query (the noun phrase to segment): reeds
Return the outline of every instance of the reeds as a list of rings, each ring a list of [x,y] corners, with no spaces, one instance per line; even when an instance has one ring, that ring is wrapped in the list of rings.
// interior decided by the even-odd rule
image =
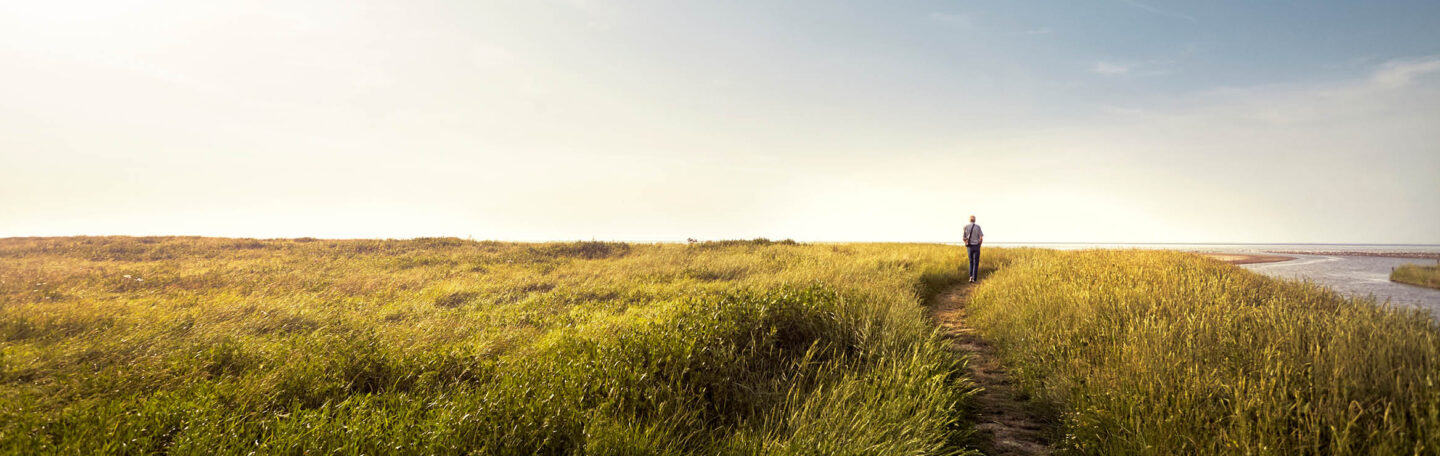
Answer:
[[[1314,284],[1280,281],[1191,254],[1147,251],[1042,252],[989,276],[971,295],[973,321],[1002,351],[1029,391],[1063,410],[1064,448],[1085,454],[1440,454],[1440,328],[1427,312],[1385,307],[1367,299],[1349,299]]]
[[[1414,285],[1440,289],[1440,265],[1435,265],[1429,266],[1408,264],[1402,265],[1392,270],[1390,280],[1392,281]]]
[[[958,410],[971,387],[923,313],[922,300],[960,278],[964,253],[951,247],[916,245],[814,245],[755,241],[685,245],[637,245],[596,242],[527,244],[428,239],[402,241],[254,240],[191,238],[35,238],[0,240],[0,452],[11,454],[285,453],[406,454],[932,454],[962,451],[951,443],[965,433]]]

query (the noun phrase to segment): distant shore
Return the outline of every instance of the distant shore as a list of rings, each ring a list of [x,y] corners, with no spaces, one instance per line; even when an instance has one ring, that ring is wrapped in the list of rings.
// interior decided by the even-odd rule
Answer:
[[[1350,256],[1384,257],[1395,258],[1432,259],[1440,260],[1440,253],[1434,252],[1389,252],[1367,251],[1299,251],[1277,250],[1269,250],[1265,253],[1295,255]]]
[[[1237,265],[1280,262],[1287,261],[1295,259],[1295,257],[1278,255],[1252,254],[1226,253],[1200,252],[1204,256],[1224,262]]]
[[[1224,262],[1237,265],[1280,262],[1292,260],[1297,258],[1289,255],[1344,256],[1355,256],[1418,259],[1431,259],[1440,261],[1440,253],[1434,252],[1389,252],[1367,251],[1308,251],[1286,250],[1268,250],[1261,254],[1236,253],[1228,252],[1196,252],[1202,255]]]

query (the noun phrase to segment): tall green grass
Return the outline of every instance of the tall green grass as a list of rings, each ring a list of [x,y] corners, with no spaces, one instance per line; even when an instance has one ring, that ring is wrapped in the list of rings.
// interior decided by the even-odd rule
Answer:
[[[1063,410],[1064,448],[1082,454],[1440,454],[1440,327],[1426,312],[1380,307],[1370,300],[1345,298],[1318,286],[1272,279],[1202,257],[1175,252],[1085,251],[1040,253],[994,273],[970,295],[972,322],[997,344],[1030,392]]]
[[[1440,265],[1425,266],[1423,265],[1410,265],[1408,264],[1399,266],[1393,270],[1390,276],[1391,281],[1399,282],[1408,284],[1440,289]]]
[[[956,411],[971,389],[956,358],[946,351],[919,303],[962,277],[964,252],[951,247],[915,245],[803,245],[754,241],[685,245],[594,243],[521,244],[437,239],[401,241],[248,240],[195,238],[33,238],[0,240],[0,451],[7,454],[302,453],[388,454],[939,454],[962,451],[954,444],[967,432]]]

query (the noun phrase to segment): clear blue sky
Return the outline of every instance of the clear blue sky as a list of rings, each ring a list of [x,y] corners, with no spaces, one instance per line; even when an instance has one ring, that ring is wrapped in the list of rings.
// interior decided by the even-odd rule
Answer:
[[[361,237],[468,236],[480,239],[654,239],[772,237],[808,240],[954,241],[966,216],[974,213],[996,241],[1440,243],[1440,2],[938,2],[673,2],[669,1],[361,2],[335,1],[201,2],[165,1],[5,2],[0,14],[0,236],[91,234]]]

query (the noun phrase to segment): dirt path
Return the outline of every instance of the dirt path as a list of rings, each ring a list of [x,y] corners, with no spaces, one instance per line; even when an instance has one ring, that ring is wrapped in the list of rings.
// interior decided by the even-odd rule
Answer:
[[[1041,414],[1028,405],[991,346],[972,328],[966,324],[966,300],[970,287],[962,285],[954,287],[938,296],[931,310],[931,316],[943,330],[957,356],[969,354],[968,368],[970,376],[981,390],[973,399],[977,423],[977,434],[973,439],[976,447],[989,456],[1012,455],[1049,455],[1053,451],[1046,434],[1054,420],[1043,418]]]

